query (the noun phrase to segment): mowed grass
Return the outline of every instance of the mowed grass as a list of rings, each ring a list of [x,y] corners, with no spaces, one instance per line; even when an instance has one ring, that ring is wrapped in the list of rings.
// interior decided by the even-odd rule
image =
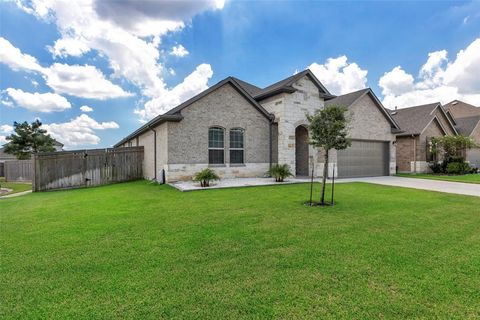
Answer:
[[[413,178],[429,179],[434,180],[438,180],[458,182],[469,183],[480,184],[480,174],[474,174],[456,175],[452,175],[430,174],[416,174],[402,173],[398,173],[397,176]]]
[[[25,191],[32,190],[32,184],[28,182],[5,182],[5,178],[4,177],[0,177],[0,186],[3,188],[13,189],[9,192],[8,193],[0,194],[0,196],[7,195],[11,194]]]
[[[357,183],[336,185],[337,206],[333,207],[305,207],[302,202],[308,199],[309,184],[198,191],[182,193],[168,186],[159,186],[140,181],[96,188],[32,194],[0,201],[0,318],[99,319],[171,319],[227,319],[250,318],[258,319],[351,318],[443,318],[472,319],[480,317],[480,198]]]

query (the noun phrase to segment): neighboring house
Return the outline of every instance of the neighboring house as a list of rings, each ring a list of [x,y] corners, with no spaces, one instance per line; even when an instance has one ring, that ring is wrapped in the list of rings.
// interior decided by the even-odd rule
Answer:
[[[445,105],[444,106],[445,110],[455,119],[476,116],[480,116],[480,107],[476,107],[472,105],[458,100],[455,100]]]
[[[331,94],[309,70],[301,72],[262,89],[256,86],[232,77],[227,78],[164,114],[156,117],[119,142],[114,147],[144,146],[144,176],[149,179],[161,179],[164,173],[168,182],[191,179],[193,174],[206,167],[212,167],[223,177],[263,177],[272,163],[288,164],[297,176],[307,176],[314,164],[316,175],[322,174],[323,158],[309,143],[306,114],[311,114],[329,104],[339,104],[348,108],[350,119],[350,136],[353,140],[352,147],[344,151],[331,153],[330,175],[335,164],[337,176],[344,177],[387,175],[395,173],[395,134],[401,129],[369,88],[338,97]]]
[[[445,105],[445,106],[449,113],[454,119],[459,134],[470,137],[480,146],[480,107],[476,107],[461,101],[455,100]],[[480,168],[480,147],[466,150],[466,160],[469,161],[472,166]]]
[[[433,161],[433,156],[430,150],[430,142],[432,137],[439,137],[447,135],[454,135],[458,134],[453,120],[446,112],[440,103],[434,103],[390,111],[392,115],[403,131],[403,132],[397,135],[396,146],[396,160],[398,172],[414,172],[418,173],[429,172],[428,162]]]
[[[0,163],[2,163],[9,160],[16,160],[16,158],[15,156],[11,154],[5,153],[4,148],[5,150],[5,146],[4,144],[1,148],[0,146]]]
[[[4,149],[6,144],[5,144],[1,147],[0,148],[0,163],[10,160],[16,160],[16,156],[15,156],[11,154],[5,153]],[[62,151],[64,145],[56,140],[54,140],[54,142],[53,146],[56,152],[57,151]]]
[[[63,151],[64,144],[63,144],[60,142],[56,140],[54,140],[53,146],[56,152],[57,151]]]

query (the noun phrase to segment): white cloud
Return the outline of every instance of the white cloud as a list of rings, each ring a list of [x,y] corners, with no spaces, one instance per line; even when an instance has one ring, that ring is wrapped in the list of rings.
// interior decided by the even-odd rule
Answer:
[[[13,126],[8,125],[4,124],[6,125],[0,125],[0,132],[6,133],[10,133],[13,132],[14,128]]]
[[[121,28],[139,36],[157,35],[172,30],[183,27],[183,22],[188,20],[195,15],[207,10],[220,9],[224,7],[224,1],[204,0],[163,1],[138,0],[108,1],[96,0],[94,3],[94,9],[101,18],[111,21],[116,25]]]
[[[348,58],[344,55],[337,58],[328,58],[325,64],[313,63],[308,67],[329,91],[334,94],[343,94],[365,88],[367,80],[367,70],[363,70],[355,63],[348,63]]]
[[[35,58],[25,54],[15,47],[6,39],[0,37],[0,61],[6,64],[14,70],[37,71],[42,74],[48,86],[49,86],[57,92],[84,98],[97,99],[117,98],[131,96],[131,93],[126,92],[119,86],[114,84],[105,78],[102,72],[93,66],[85,65],[71,65],[56,63],[47,68],[41,67]],[[36,82],[31,82],[35,86]]]
[[[14,105],[12,101],[6,100],[1,100],[0,103],[1,103],[7,107],[12,108],[14,107]]]
[[[208,81],[213,74],[211,66],[207,64],[202,64],[197,67],[196,70],[186,77],[183,82],[179,84],[165,94],[158,98],[153,98],[145,104],[144,108],[135,110],[135,113],[139,114],[142,120],[147,120],[157,115],[162,114],[195,95],[208,88]]]
[[[102,130],[119,128],[118,124],[112,121],[110,122],[98,122],[92,118],[85,114],[83,114],[67,122],[63,123],[58,123],[44,124],[43,126],[51,136],[65,144],[66,148],[82,145],[96,145],[100,143],[100,139],[96,134],[95,130]]]
[[[63,111],[72,107],[66,98],[55,93],[37,93],[39,92],[31,93],[25,92],[20,89],[9,88],[5,90],[12,100],[18,105],[32,111],[49,113],[50,112]]]
[[[462,100],[475,105],[480,105],[480,55],[480,39],[476,39],[465,49],[460,51],[453,61],[449,60],[447,54],[446,50],[437,51],[428,54],[428,58],[425,64],[420,69],[418,78],[415,81],[414,77],[401,69],[401,67],[396,67],[391,71],[384,74],[379,81],[379,85],[382,89],[384,97],[383,103],[388,107],[392,108],[396,106],[400,108],[439,101],[442,103],[446,103],[455,99]]]
[[[399,66],[397,66],[388,73],[385,73],[383,77],[379,80],[379,85],[383,88],[382,93],[384,96],[393,95],[400,95],[411,91],[414,87],[414,79],[412,75],[408,74]]]
[[[92,112],[93,110],[94,109],[86,105],[84,105],[80,107],[80,110],[83,112]]]
[[[66,1],[51,0],[47,2],[32,1],[28,2],[20,1],[19,7],[31,14],[35,15],[39,18],[56,24],[61,36],[52,47],[53,53],[61,56],[72,55],[79,55],[87,50],[93,50],[109,61],[109,65],[113,72],[112,76],[118,78],[124,78],[139,88],[144,96],[158,103],[163,100],[162,104],[168,104],[172,101],[183,99],[179,96],[173,97],[178,90],[168,88],[163,80],[162,75],[168,72],[161,61],[159,48],[161,36],[170,31],[177,31],[183,27],[185,21],[189,21],[193,16],[206,10],[219,9],[223,8],[224,1],[155,1],[94,1],[90,0]],[[186,86],[187,78],[178,86]],[[190,86],[197,86],[194,82]]]
[[[0,135],[0,145],[2,145],[6,143],[7,142],[6,140],[6,136],[2,135]]]
[[[189,54],[189,52],[180,44],[181,45],[174,46],[170,52],[170,55],[173,55],[179,57],[183,57]]]
[[[66,64],[54,63],[45,73],[47,85],[54,89],[57,92],[84,98],[97,99],[117,98],[131,96],[131,93],[126,92],[119,86],[114,84],[105,78],[102,72],[93,66],[87,65],[68,65]]]
[[[22,53],[19,49],[13,46],[6,38],[0,37],[0,62],[1,62],[7,65],[12,69],[18,71],[18,70],[29,71],[37,71],[41,72],[43,69],[39,64],[36,58],[30,55]]]
[[[48,46],[48,50],[52,53],[54,57],[61,56],[59,57],[73,56],[78,57],[91,50],[81,39],[67,38],[69,37],[59,39],[55,42],[54,47]]]

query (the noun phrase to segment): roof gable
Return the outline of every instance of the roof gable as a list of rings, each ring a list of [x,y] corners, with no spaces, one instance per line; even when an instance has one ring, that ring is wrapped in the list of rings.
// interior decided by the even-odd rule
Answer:
[[[183,117],[180,112],[187,107],[223,86],[229,84],[256,109],[269,120],[273,120],[274,116],[266,111],[258,102],[254,100],[248,92],[232,77],[228,77],[202,92],[191,98],[165,113],[154,118],[126,137],[113,146],[117,147],[140,134],[147,131],[152,127],[168,121],[175,122],[181,121]]]
[[[480,107],[476,107],[476,106],[457,100],[455,100],[448,103],[444,106],[447,111],[449,111],[454,118],[461,118],[475,116],[479,116],[480,114]]]
[[[245,81],[232,77],[231,78],[244,90],[253,98],[257,101],[260,101],[275,95],[282,93],[292,93],[298,90],[293,86],[295,82],[304,77],[308,77],[312,82],[318,89],[320,93],[320,95],[326,98],[330,98],[334,97],[323,85],[315,76],[309,69],[303,71],[288,77],[264,88],[263,89]]]
[[[392,116],[397,122],[400,126],[403,131],[402,135],[420,135],[436,117],[436,110],[440,110],[440,111],[444,116],[449,124],[452,130],[456,134],[458,134],[457,130],[442,106],[439,102],[430,104],[422,105],[406,108],[391,111]],[[447,129],[441,128],[445,131]]]
[[[325,101],[325,106],[333,105],[337,105],[344,106],[349,109],[352,106],[363,97],[368,95],[379,109],[387,120],[391,125],[392,129],[394,129],[398,132],[402,128],[399,125],[379,100],[374,93],[370,88],[366,88],[357,91],[335,97]]]
[[[462,118],[458,118],[456,128],[459,133],[463,135],[468,136],[472,135],[472,134],[476,127],[480,125],[480,115],[476,116]]]

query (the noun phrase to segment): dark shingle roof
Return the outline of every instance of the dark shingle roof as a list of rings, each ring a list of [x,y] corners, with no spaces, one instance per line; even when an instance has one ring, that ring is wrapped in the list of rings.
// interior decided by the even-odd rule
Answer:
[[[435,103],[417,106],[395,110],[390,111],[391,115],[400,126],[400,127],[404,132],[403,134],[407,135],[416,134],[414,135],[420,134],[435,116],[435,112],[433,112],[441,103]]]
[[[477,107],[473,105],[458,100],[454,100],[445,105],[444,106],[445,110],[449,111],[453,116],[456,119],[465,117],[478,116],[480,115],[480,107]]]
[[[287,92],[291,93],[297,90],[291,86],[296,82],[296,81],[305,76],[309,77],[322,93],[323,97],[328,98],[333,97],[328,91],[313,74],[309,69],[303,71],[273,84],[263,89],[242,80],[233,77],[229,77],[221,81],[215,85],[202,92],[165,113],[154,118],[113,146],[117,147],[136,136],[150,129],[150,127],[154,126],[166,121],[180,121],[184,118],[181,115],[180,111],[194,102],[208,94],[220,86],[228,82],[232,84],[235,88],[241,94],[256,108],[269,119],[274,118],[257,102],[282,92]]]
[[[364,94],[370,90],[369,88],[365,88],[367,89],[362,89],[357,91],[342,95],[336,97],[329,100],[325,101],[325,106],[332,105],[336,105],[343,106],[348,108],[350,106],[358,99]]]
[[[273,119],[273,115],[270,114],[256,101],[251,96],[244,88],[243,86],[238,83],[237,79],[232,77],[228,77],[193,97],[182,103],[181,104],[165,113],[154,118],[126,137],[114,145],[115,148],[120,146],[124,143],[140,134],[149,130],[153,126],[169,121],[177,122],[182,120],[181,110],[187,107],[202,98],[218,88],[228,83],[232,85],[243,97],[249,101],[251,105],[255,108],[268,119]]]
[[[480,121],[480,115],[477,115],[477,116],[458,118],[456,120],[457,125],[456,128],[459,133],[465,136],[470,136],[472,132],[479,123]]]
[[[322,90],[325,97],[332,97],[328,90],[326,89],[309,69],[303,71],[291,76],[277,82],[273,84],[262,89],[262,91],[253,97],[258,101],[282,92],[286,92],[291,93],[297,90],[292,86],[296,81],[297,81],[305,76],[308,76],[321,92]]]
[[[232,77],[242,88],[252,96],[254,96],[262,91],[262,89],[254,85],[239,79],[234,77]]]
[[[359,99],[363,96],[368,94],[372,98],[374,102],[380,110],[384,115],[387,120],[391,123],[392,129],[392,133],[397,133],[401,132],[402,128],[395,120],[390,114],[387,110],[378,99],[370,88],[366,88],[357,91],[342,95],[331,98],[325,101],[325,106],[335,105],[342,106],[349,108]]]

